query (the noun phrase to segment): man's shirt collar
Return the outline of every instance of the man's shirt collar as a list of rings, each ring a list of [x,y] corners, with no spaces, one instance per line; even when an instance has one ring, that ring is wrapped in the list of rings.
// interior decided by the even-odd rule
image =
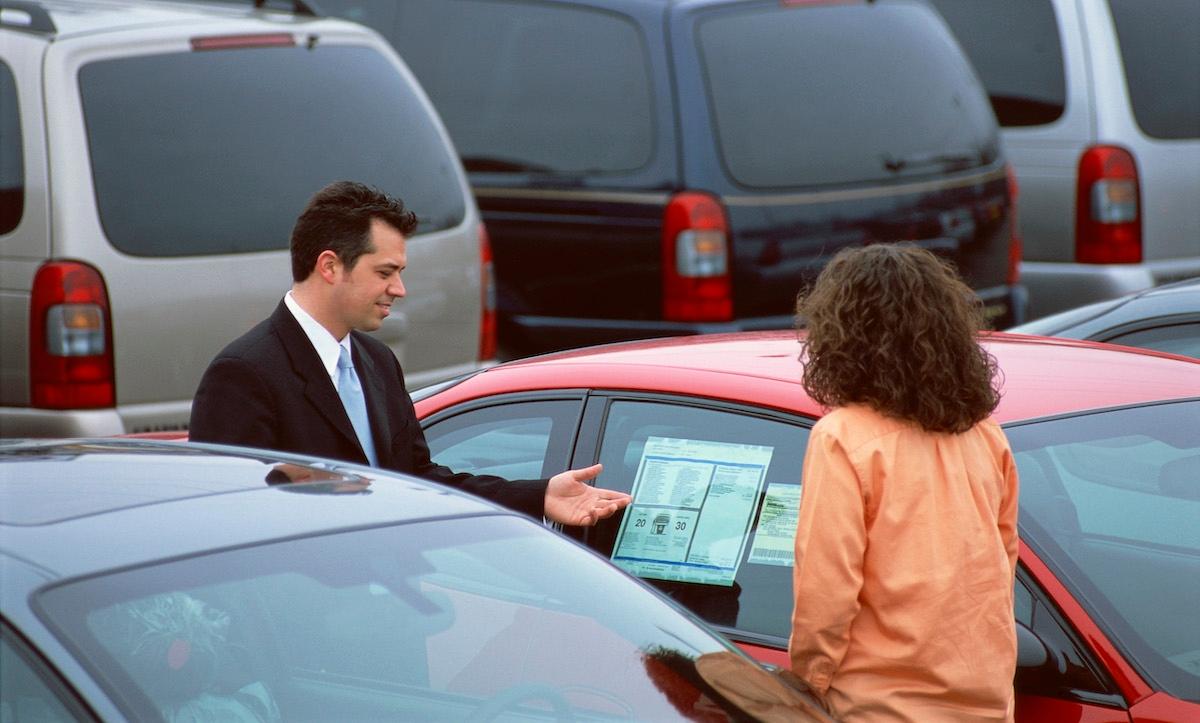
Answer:
[[[337,364],[340,353],[340,348],[344,346],[348,351],[352,351],[349,333],[340,341],[334,338],[332,334],[301,307],[294,297],[293,293],[290,289],[285,295],[284,302],[293,315],[312,344],[331,379],[336,389],[338,377]]]

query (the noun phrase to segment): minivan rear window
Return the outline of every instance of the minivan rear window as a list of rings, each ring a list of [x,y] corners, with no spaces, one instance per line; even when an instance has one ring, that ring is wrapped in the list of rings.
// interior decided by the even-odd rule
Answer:
[[[23,151],[18,101],[14,78],[8,65],[0,61],[0,234],[11,232],[18,224],[23,214],[24,202],[24,184]]]
[[[190,256],[286,249],[295,217],[313,193],[332,180],[363,181],[402,198],[420,219],[419,233],[453,227],[465,217],[465,199],[452,151],[414,88],[387,58],[372,48],[318,44],[314,47],[249,48],[129,57],[92,62],[81,68],[79,79],[100,219],[112,245],[123,252],[138,256]]]
[[[403,56],[440,112],[468,171],[572,173],[620,173],[638,169],[650,161],[653,141],[652,93],[647,49],[636,25],[627,17],[590,8],[520,1],[488,2],[449,0],[418,0],[401,4],[394,29],[377,26]],[[335,0],[330,6],[340,10],[345,3]]]
[[[1200,4],[1193,0],[1110,0],[1135,119],[1145,135],[1162,139],[1200,139]]]
[[[782,187],[873,182],[980,167],[995,161],[999,146],[997,123],[976,75],[938,14],[924,3],[881,0],[871,4],[757,5],[713,13],[698,21],[697,36],[723,159],[732,178],[747,187]]]
[[[1058,120],[1065,110],[1066,98],[1065,73],[1059,27],[1051,0],[1005,0],[1001,2],[964,2],[960,0],[930,0],[946,20],[983,82],[1000,125],[1006,127],[1045,125]]]

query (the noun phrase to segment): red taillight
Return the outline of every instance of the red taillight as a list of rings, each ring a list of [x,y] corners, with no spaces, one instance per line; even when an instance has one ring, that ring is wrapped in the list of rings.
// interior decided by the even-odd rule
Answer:
[[[113,359],[111,318],[108,295],[101,275],[91,266],[75,261],[51,261],[42,265],[35,276],[31,295],[30,328],[30,353],[31,405],[38,408],[57,409],[83,409],[115,406],[115,376]]]
[[[1093,146],[1084,151],[1080,159],[1078,171],[1076,207],[1076,260],[1082,263],[1137,263],[1142,261],[1142,235],[1138,173],[1133,155],[1126,149],[1114,146]]]
[[[728,321],[733,315],[727,216],[719,202],[711,195],[695,192],[681,192],[672,197],[665,209],[662,238],[663,318],[672,321]]]
[[[1006,169],[1010,201],[1009,211],[1010,237],[1006,283],[1011,287],[1018,283],[1020,275],[1020,263],[1023,251],[1022,238],[1020,234],[1018,212],[1019,187],[1016,176],[1011,164],[1007,164]]]
[[[196,51],[240,48],[277,47],[287,47],[295,45],[295,40],[291,33],[264,33],[260,34],[247,34],[237,35],[196,37],[190,39],[191,48]]]
[[[495,358],[497,351],[497,327],[495,301],[495,287],[492,252],[489,237],[485,226],[481,222],[479,226],[480,253],[481,263],[481,285],[482,297],[480,339],[479,346],[479,361],[485,361]]]

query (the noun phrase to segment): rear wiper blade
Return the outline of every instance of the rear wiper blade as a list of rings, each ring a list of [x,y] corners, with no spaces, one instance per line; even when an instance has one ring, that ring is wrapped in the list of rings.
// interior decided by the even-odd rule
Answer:
[[[524,172],[550,173],[554,170],[544,165],[527,162],[522,160],[492,156],[463,156],[461,159],[465,169],[469,171]]]
[[[983,154],[978,152],[952,152],[948,153],[922,153],[899,157],[883,154],[883,165],[885,169],[894,173],[907,169],[918,167],[937,166],[951,170],[964,169],[983,162]]]

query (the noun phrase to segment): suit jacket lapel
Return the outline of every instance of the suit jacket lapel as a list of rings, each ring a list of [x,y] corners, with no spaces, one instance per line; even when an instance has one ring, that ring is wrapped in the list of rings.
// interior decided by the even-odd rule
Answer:
[[[380,467],[387,467],[391,461],[391,433],[387,415],[386,390],[380,374],[373,361],[363,350],[361,345],[351,333],[351,343],[354,363],[363,389],[377,457]]]
[[[341,400],[318,354],[302,328],[281,300],[270,320],[290,359],[293,369],[303,385],[306,396],[331,426],[361,451],[361,446]],[[361,459],[367,460],[364,452]]]

